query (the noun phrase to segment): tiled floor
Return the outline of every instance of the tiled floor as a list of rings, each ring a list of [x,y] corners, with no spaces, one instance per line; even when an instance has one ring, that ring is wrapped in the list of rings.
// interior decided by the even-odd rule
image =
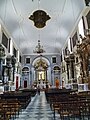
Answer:
[[[22,110],[24,111],[20,113],[19,118],[15,119],[18,120],[54,120],[54,119],[53,115],[54,116],[53,111],[51,111],[50,106],[47,102],[46,100],[45,93],[43,92],[41,92],[39,96],[38,94],[34,97],[33,97],[31,101],[25,110]],[[56,114],[56,119],[55,120],[60,120],[60,116],[57,112]]]

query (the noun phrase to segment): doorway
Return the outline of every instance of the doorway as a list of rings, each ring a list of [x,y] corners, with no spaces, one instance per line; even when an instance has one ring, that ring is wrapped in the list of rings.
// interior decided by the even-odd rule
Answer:
[[[16,77],[16,89],[18,89],[18,79],[19,79],[17,75]]]
[[[24,84],[24,88],[28,87],[27,86],[27,81],[25,79]]]

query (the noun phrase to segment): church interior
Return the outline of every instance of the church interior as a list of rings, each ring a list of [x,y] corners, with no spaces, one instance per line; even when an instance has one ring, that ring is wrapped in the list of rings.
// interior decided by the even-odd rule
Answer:
[[[90,0],[26,0],[0,0],[0,120],[90,120]]]

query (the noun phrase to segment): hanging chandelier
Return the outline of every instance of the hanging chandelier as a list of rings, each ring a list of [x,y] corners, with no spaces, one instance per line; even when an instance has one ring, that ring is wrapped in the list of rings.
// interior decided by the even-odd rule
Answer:
[[[45,50],[44,50],[42,45],[41,47],[40,40],[38,40],[38,41],[38,45],[34,48],[36,49],[32,51],[35,53],[40,54],[45,52]]]

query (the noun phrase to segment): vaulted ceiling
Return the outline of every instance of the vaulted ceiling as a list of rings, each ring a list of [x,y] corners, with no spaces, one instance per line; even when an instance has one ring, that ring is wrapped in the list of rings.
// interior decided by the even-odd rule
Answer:
[[[0,0],[0,17],[6,28],[13,39],[17,45],[21,50],[23,54],[33,54],[33,50],[34,50],[36,45],[38,44],[38,40],[40,40],[41,44],[46,52],[46,54],[50,53],[60,53],[60,51],[64,45],[70,34],[73,29],[73,28],[84,8],[84,0]],[[51,18],[46,22],[46,26],[42,28],[36,28],[34,25],[33,20],[32,22],[29,18],[33,13],[34,12],[39,9],[45,11]]]

